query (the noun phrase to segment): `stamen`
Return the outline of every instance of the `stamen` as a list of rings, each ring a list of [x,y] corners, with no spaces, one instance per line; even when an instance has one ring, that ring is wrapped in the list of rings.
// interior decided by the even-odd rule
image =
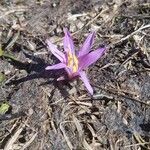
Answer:
[[[68,55],[68,67],[72,68],[73,73],[76,72],[77,72],[78,68],[78,61],[77,57],[73,54],[69,52]]]

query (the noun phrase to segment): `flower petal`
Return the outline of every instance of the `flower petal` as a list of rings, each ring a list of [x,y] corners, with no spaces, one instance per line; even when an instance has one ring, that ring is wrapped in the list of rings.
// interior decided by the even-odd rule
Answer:
[[[94,32],[90,34],[89,34],[84,43],[83,44],[83,45],[79,52],[78,57],[81,57],[89,53],[90,50],[94,40],[95,32]]]
[[[45,69],[46,70],[55,70],[65,68],[67,66],[63,63],[59,63],[51,66],[47,66]]]
[[[56,57],[62,62],[66,62],[66,58],[64,54],[60,51],[57,49],[57,46],[51,43],[50,40],[46,40],[47,46],[48,44],[48,48],[52,53],[52,54]]]
[[[86,55],[84,55],[84,56],[79,58],[79,70],[85,69],[86,68],[98,60],[104,53],[106,49],[104,48],[100,48],[96,50],[91,52],[92,53],[90,53]]]
[[[73,41],[71,37],[71,35],[69,31],[65,28],[64,27],[64,32],[65,34],[64,39],[63,43],[64,41],[64,50],[68,53],[69,52],[73,54],[75,54],[74,46]]]
[[[81,79],[84,83],[87,89],[92,96],[93,94],[93,89],[90,84],[85,72],[84,71],[80,71],[82,72],[79,72],[79,76],[80,74]]]

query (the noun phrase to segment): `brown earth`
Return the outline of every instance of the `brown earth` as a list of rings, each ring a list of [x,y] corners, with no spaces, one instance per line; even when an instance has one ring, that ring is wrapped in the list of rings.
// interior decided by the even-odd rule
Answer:
[[[1,87],[0,94],[0,148],[7,150],[27,149],[30,150],[67,150],[71,149],[78,150],[131,150],[150,149],[150,56],[150,0],[90,0],[75,1],[73,0],[15,0],[11,1],[5,0],[0,0],[0,42],[2,50],[7,54],[11,54],[15,59],[9,57],[5,55],[0,57],[0,73],[6,78],[0,82]],[[94,96],[91,97],[80,80],[57,82],[56,78],[65,72],[62,71],[45,71],[45,67],[49,64],[53,64],[57,62],[56,58],[48,51],[45,45],[45,40],[49,37],[52,42],[56,44],[62,49],[63,27],[67,27],[73,35],[77,49],[79,48],[88,34],[92,31],[96,31],[96,37],[93,49],[106,44],[107,50],[106,54],[87,70],[87,74],[94,89]],[[9,104],[9,110],[2,112],[1,110],[4,103]]]

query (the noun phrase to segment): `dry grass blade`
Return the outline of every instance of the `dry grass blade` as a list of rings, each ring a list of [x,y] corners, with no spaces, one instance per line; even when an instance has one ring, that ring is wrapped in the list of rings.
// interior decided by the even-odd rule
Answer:
[[[13,144],[14,144],[21,133],[23,131],[24,125],[22,125],[22,126],[18,128],[18,129],[15,133],[7,143],[5,147],[4,146],[4,150],[11,150],[13,146]]]
[[[81,108],[81,105],[89,107],[93,106],[92,105],[91,103],[83,102],[79,102],[77,101],[75,102],[78,106],[79,104]],[[71,104],[75,104],[72,102],[68,103]]]
[[[73,122],[75,123],[79,136],[80,139],[82,139],[83,135],[83,130],[78,119],[73,115]]]
[[[5,14],[3,11],[3,15],[0,16],[0,19],[6,17],[6,16],[16,12],[23,12],[27,10],[27,8],[25,7],[22,7],[18,8],[14,8],[11,10],[5,12]]]
[[[150,107],[150,104],[145,102],[138,99],[136,99],[128,96],[126,95],[130,93],[124,92],[126,93],[123,93],[116,89],[112,88],[101,87],[94,84],[93,86],[97,87],[105,91],[108,91],[109,92],[117,95],[128,99],[133,101],[138,102],[145,105]]]
[[[88,124],[88,128],[90,131],[93,137],[94,138],[98,136],[96,135],[94,130],[90,124]]]
[[[150,24],[146,24],[148,25],[142,26],[138,29],[125,37],[119,40],[118,42],[114,43],[115,44],[122,42],[128,39],[142,30],[149,28],[150,28]]]
[[[72,100],[74,101],[67,104],[74,104],[74,103],[84,110],[86,112],[90,113],[90,109],[87,107],[91,107],[93,105],[91,103],[81,102],[77,101],[75,98],[71,97],[70,96],[71,100]]]
[[[29,141],[25,143],[23,147],[21,149],[23,150],[30,146],[30,145],[34,140],[37,135],[37,131],[30,139]]]
[[[126,64],[127,62],[138,54],[138,52],[136,52],[134,53],[125,60],[123,62],[120,66],[122,66]]]
[[[27,123],[29,118],[27,118],[24,123],[21,123],[17,130],[14,134],[13,136],[12,134],[12,136],[8,141],[4,147],[4,150],[11,150],[13,148],[14,144],[23,130],[25,127]]]
[[[86,150],[93,150],[91,146],[89,145],[85,139],[83,141],[83,145]]]
[[[144,142],[140,143],[134,144],[124,146],[124,148],[128,148],[132,147],[145,145],[150,144],[150,142],[146,142],[142,143]]]
[[[141,147],[145,148],[145,149],[150,150],[150,146],[148,146],[148,145],[150,142],[148,144],[147,143],[136,131],[133,135],[134,135],[134,137],[136,140]],[[147,146],[146,145],[147,145]]]
[[[18,31],[14,36],[10,42],[6,47],[7,48],[4,48],[9,50],[9,48],[11,48],[17,40],[19,38],[20,32]]]
[[[87,126],[92,135],[92,143],[89,145],[92,146],[93,149],[95,149],[99,148],[102,144],[100,143],[102,143],[95,131],[93,127],[88,123]],[[91,118],[94,118],[96,116],[91,116]],[[97,139],[98,139],[98,140],[97,141]]]
[[[66,135],[65,130],[62,124],[64,124],[64,122],[61,122],[60,125],[60,129],[63,134],[64,138],[65,139],[70,150],[74,149],[73,148],[73,146],[70,141],[68,136]]]

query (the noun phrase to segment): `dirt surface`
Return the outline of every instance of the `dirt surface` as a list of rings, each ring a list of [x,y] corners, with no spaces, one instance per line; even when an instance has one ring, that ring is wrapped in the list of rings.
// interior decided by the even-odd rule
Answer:
[[[0,0],[0,40],[1,48],[5,54],[0,56],[0,149],[11,150],[24,149],[33,150],[135,150],[150,149],[150,1],[148,0],[88,0],[77,1],[71,0],[15,0],[11,1],[7,0]],[[82,82],[78,79],[71,81],[65,81],[57,82],[56,79],[65,71],[45,71],[45,67],[49,64],[55,64],[58,60],[46,49],[45,40],[48,38],[62,49],[63,27],[68,28],[72,34],[77,49],[79,48],[88,34],[92,31],[96,31],[96,36],[93,50],[98,47],[105,45],[107,48],[106,54],[87,70],[87,74],[94,89],[94,94],[92,98],[86,90]]]

